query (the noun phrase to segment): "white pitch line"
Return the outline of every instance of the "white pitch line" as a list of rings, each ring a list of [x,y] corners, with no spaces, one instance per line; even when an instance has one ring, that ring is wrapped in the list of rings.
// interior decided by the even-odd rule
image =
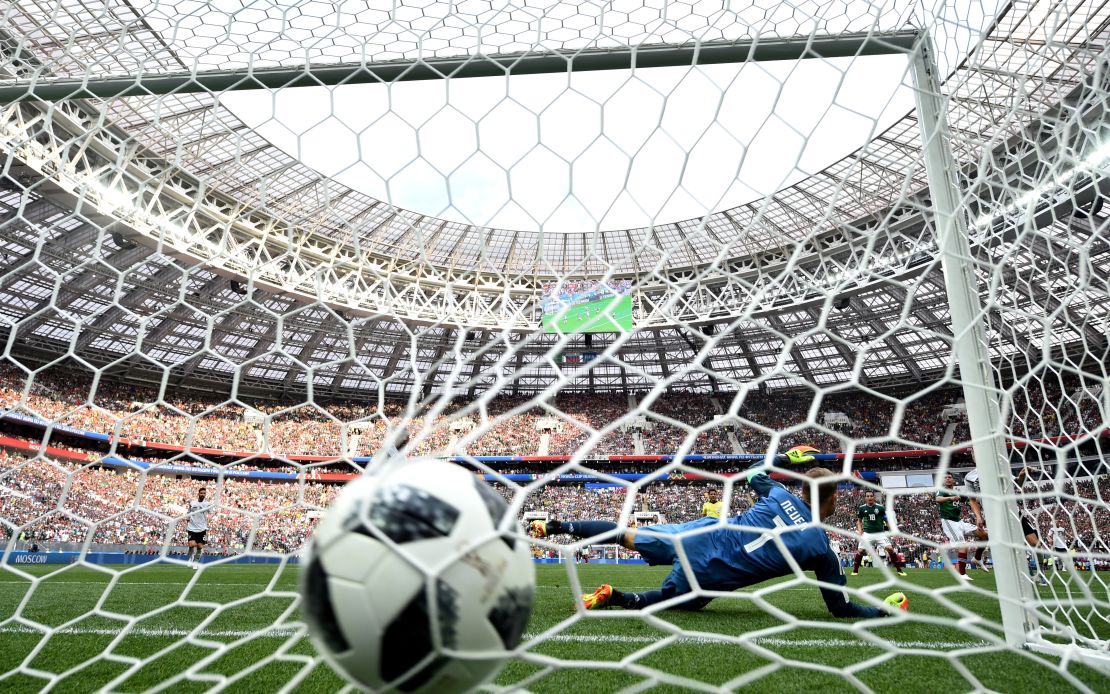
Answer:
[[[107,586],[109,582],[107,578],[102,581],[79,581],[61,580],[43,576],[36,581],[26,580],[0,580],[0,585],[30,585],[35,582],[53,587],[64,585],[100,585]],[[186,587],[188,583],[182,582],[158,581],[144,582],[119,580],[114,587],[139,586],[166,586],[180,589]],[[265,587],[266,583],[244,582],[226,582],[216,583],[204,581],[199,581],[193,588],[213,586],[211,587],[258,586]],[[290,590],[295,590],[296,586],[291,584]]]
[[[868,646],[878,648],[883,646],[862,640],[842,639],[791,639],[775,637],[757,637],[746,642],[767,646],[826,647],[855,647]],[[653,643],[664,640],[665,637],[606,635],[566,635],[561,634],[548,637],[545,641],[573,642],[580,643],[613,642]],[[963,648],[979,648],[993,645],[985,641],[952,642],[946,641],[884,641],[888,646],[899,648],[922,649],[933,650]],[[728,636],[714,637],[699,636],[697,637],[678,637],[675,642],[685,644],[736,644]],[[526,639],[537,635],[526,635]]]
[[[51,579],[47,577],[41,577],[36,583],[53,587],[64,585],[98,585],[107,586],[109,580],[97,581],[72,581]],[[166,586],[180,589],[188,586],[186,583],[179,583],[166,581],[139,582],[138,581],[116,581],[115,588],[120,588],[128,586]],[[259,583],[248,582],[217,583],[202,581],[194,585],[193,589],[213,587],[259,586]],[[536,589],[570,591],[570,585],[537,584]],[[780,588],[773,592],[813,592],[817,587]],[[0,580],[0,585],[23,585],[28,586],[35,582],[30,580]],[[623,589],[642,591],[658,589],[658,585],[624,586]],[[295,584],[289,584],[286,589],[278,589],[277,592],[292,592],[298,589]],[[750,591],[737,591],[738,595],[750,594]],[[726,601],[730,598],[719,598]]]
[[[193,630],[185,629],[136,627],[131,629],[119,628],[68,627],[54,630],[51,635],[76,635],[115,636],[125,631],[128,636],[161,637],[182,637],[193,634]],[[219,637],[242,638],[250,635],[273,637],[289,636],[299,629],[291,626],[279,626],[256,630],[201,630],[195,634],[199,637]],[[0,633],[11,634],[42,634],[42,631],[23,625],[7,625],[0,628]]]
[[[748,641],[763,646],[796,647],[855,647],[866,646],[878,648],[883,647],[864,640],[842,639],[792,639],[777,637],[759,637]],[[542,642],[587,643],[655,643],[668,638],[663,636],[635,636],[616,634],[577,635],[557,634],[546,638]],[[286,637],[297,633],[303,628],[291,626],[277,626],[259,630],[202,630],[194,635],[201,638]],[[885,641],[889,647],[934,650],[964,648],[979,648],[994,645],[986,641]],[[127,636],[162,637],[182,637],[193,635],[194,631],[187,629],[165,629],[138,627],[127,631]],[[124,629],[80,627],[68,627],[55,630],[52,635],[75,635],[116,636]],[[703,636],[678,637],[674,642],[684,644],[733,644],[729,636],[713,637]],[[42,634],[39,630],[22,625],[9,625],[0,628],[0,633],[11,634]],[[525,634],[524,641],[536,638],[538,634]]]

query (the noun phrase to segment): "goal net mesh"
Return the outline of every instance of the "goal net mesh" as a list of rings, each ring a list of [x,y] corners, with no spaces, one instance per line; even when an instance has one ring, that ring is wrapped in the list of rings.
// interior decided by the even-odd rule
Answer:
[[[850,573],[861,545],[863,568],[846,585],[853,601],[876,606],[894,590],[907,593],[911,609],[877,620],[837,620],[826,614],[811,572],[718,595],[705,611],[584,611],[579,596],[606,582],[632,591],[656,588],[665,575],[622,546],[561,536],[532,540],[539,568],[535,613],[520,648],[491,688],[713,689],[807,683],[884,690],[924,681],[1000,691],[1031,680],[1086,690],[1104,688],[1110,613],[1108,315],[1110,304],[1107,187],[1110,8],[1097,2],[954,3],[928,8],[911,3],[399,2],[386,12],[364,3],[14,2],[0,10],[0,408],[0,632],[3,687],[129,690],[162,687],[344,688],[310,644],[297,610],[297,557],[335,495],[384,446],[457,460],[491,482],[525,520],[616,520],[622,529],[699,519],[717,494],[722,519],[751,507],[746,470],[757,464],[796,492],[807,468],[828,467],[841,482],[835,514],[820,520]],[[981,516],[991,540],[950,540],[937,514],[950,472],[969,527]],[[202,486],[213,504],[202,567],[186,569],[188,505]],[[866,490],[885,506],[892,555],[911,569],[900,577],[878,538],[862,539],[856,523]],[[957,559],[987,550],[965,582]],[[798,465],[785,456],[797,445],[815,449]],[[938,108],[943,128],[932,128],[922,103]],[[956,208],[942,209],[944,181]]]

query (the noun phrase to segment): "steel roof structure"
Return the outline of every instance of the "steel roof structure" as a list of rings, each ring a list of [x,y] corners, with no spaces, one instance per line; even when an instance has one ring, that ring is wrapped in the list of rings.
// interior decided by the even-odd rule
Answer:
[[[520,18],[505,15],[502,43],[468,33],[481,15],[376,14],[371,10],[340,30],[322,26],[308,1],[268,35],[274,17],[234,18],[199,11],[177,17],[135,3],[15,1],[0,19],[0,93],[24,95],[1,104],[0,304],[11,354],[40,364],[65,354],[128,377],[202,386],[241,377],[240,388],[333,396],[400,395],[434,390],[536,392],[565,377],[564,390],[641,390],[662,382],[685,389],[826,386],[852,381],[878,388],[929,381],[952,370],[946,300],[936,253],[916,117],[911,112],[859,150],[775,195],[701,218],[643,228],[569,234],[474,227],[403,210],[343,186],[290,157],[221,106],[217,93],[182,89],[168,94],[97,96],[83,91],[55,103],[35,98],[35,85],[98,76],[150,77],[217,71],[250,79],[250,70],[402,63],[464,56],[630,49],[619,28],[640,25],[639,43],[668,46],[736,44],[736,19],[679,17],[664,32],[632,10],[620,17],[554,16],[540,49],[510,30]],[[996,359],[1029,368],[1051,353],[1104,362],[1110,297],[1105,164],[1110,6],[1087,0],[1008,5],[985,25],[976,49],[947,76],[948,121],[972,220]],[[539,283],[568,275],[630,277],[637,281],[637,329],[633,334],[559,337],[537,333]],[[906,18],[863,16],[830,23],[825,31],[862,32]],[[806,24],[786,18],[768,32],[787,41],[807,38]],[[566,351],[602,353],[589,365],[557,365],[553,356]],[[296,35],[319,37],[315,43],[294,45]]]

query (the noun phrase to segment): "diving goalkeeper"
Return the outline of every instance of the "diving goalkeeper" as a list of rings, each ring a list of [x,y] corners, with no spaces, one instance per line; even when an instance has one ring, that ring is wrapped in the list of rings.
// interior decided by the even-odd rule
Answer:
[[[611,542],[618,540],[627,548],[638,551],[648,564],[674,567],[658,591],[622,592],[606,584],[582,598],[586,609],[613,607],[640,609],[693,592],[675,546],[680,542],[699,586],[705,590],[730,591],[794,573],[773,537],[777,533],[786,549],[803,570],[814,572],[821,583],[820,592],[831,615],[843,618],[872,618],[887,614],[883,609],[852,603],[841,589],[847,583],[837,555],[832,550],[825,530],[812,524],[809,483],[803,486],[799,498],[761,471],[750,473],[748,481],[759,500],[744,514],[723,520],[708,517],[682,524],[650,526],[625,532],[618,538],[617,523],[597,520],[577,521],[532,521],[529,532],[539,538],[560,534]],[[826,518],[834,514],[838,485],[832,480],[817,484],[819,517]],[[712,599],[690,597],[674,605],[679,609],[698,610]],[[907,609],[909,598],[897,592],[885,599],[889,606]],[[825,468],[813,468],[805,476],[816,479],[834,474]],[[704,530],[679,538],[674,536],[699,529]],[[716,531],[704,529],[716,525]]]

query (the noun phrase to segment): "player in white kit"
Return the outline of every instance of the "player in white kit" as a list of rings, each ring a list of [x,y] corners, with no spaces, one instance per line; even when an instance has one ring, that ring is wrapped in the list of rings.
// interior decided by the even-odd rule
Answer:
[[[1073,566],[1072,558],[1070,552],[1068,534],[1062,523],[1055,520],[1049,532],[1052,542],[1052,551],[1058,555],[1054,563],[1054,567],[1057,571],[1064,570],[1071,570]]]
[[[208,529],[208,523],[207,516],[213,505],[205,503],[206,489],[202,487],[198,492],[197,500],[188,502],[188,513],[189,519],[186,529],[188,540],[188,565],[193,568],[199,568],[201,564],[201,557],[206,541],[206,533]]]

